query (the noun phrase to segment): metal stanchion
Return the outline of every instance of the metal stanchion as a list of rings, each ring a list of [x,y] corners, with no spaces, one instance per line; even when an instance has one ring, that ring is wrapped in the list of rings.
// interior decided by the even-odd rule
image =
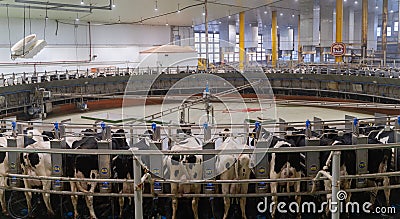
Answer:
[[[338,198],[338,194],[340,190],[340,158],[341,152],[336,150],[333,154],[332,161],[332,195],[331,210],[332,208],[331,213],[332,219],[339,219],[340,217],[340,202]]]
[[[134,188],[135,186],[134,193],[135,213],[135,219],[143,219],[142,199],[142,190],[139,185],[141,184],[141,166],[138,160],[138,158],[134,157],[133,166],[134,164]]]

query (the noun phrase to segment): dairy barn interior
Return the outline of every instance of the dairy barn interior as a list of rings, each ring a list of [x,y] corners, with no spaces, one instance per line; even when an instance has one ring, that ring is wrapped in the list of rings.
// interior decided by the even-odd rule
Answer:
[[[0,0],[0,190],[1,218],[60,218],[205,219],[368,218],[400,219],[400,2],[396,0],[99,0]]]

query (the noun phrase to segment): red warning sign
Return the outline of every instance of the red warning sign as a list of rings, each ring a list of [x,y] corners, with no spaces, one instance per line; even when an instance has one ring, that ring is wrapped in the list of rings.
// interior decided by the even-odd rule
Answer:
[[[331,46],[331,54],[334,56],[343,56],[346,52],[346,47],[344,43],[333,43]]]

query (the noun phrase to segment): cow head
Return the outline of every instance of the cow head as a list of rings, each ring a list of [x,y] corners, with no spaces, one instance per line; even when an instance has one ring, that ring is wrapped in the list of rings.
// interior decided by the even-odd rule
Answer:
[[[129,149],[129,147],[126,141],[125,131],[123,129],[119,129],[112,135],[113,141],[113,149],[116,150],[120,150]]]

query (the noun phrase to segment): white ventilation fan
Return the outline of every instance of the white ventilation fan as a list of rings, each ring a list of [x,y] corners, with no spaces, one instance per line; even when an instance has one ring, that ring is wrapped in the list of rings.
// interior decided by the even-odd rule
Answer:
[[[13,60],[17,58],[32,58],[37,54],[47,45],[46,41],[42,40],[38,40],[36,37],[36,34],[31,34],[22,39],[15,44],[11,49],[11,57]]]

